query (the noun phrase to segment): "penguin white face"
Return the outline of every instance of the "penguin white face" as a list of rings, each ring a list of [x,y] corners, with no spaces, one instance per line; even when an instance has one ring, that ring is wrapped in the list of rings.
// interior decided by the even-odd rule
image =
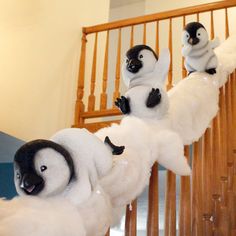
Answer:
[[[123,79],[127,86],[129,85],[130,81],[136,78],[142,77],[144,75],[150,73],[154,70],[156,62],[157,62],[158,58],[154,51],[149,47],[145,45],[136,45],[127,51],[125,60],[122,66]]]
[[[74,177],[74,171],[73,162],[68,151],[58,144],[51,141],[45,140],[35,140],[24,145],[17,151],[15,157],[14,162],[15,184],[17,192],[21,195],[36,195],[44,197],[52,196],[58,194],[63,191],[70,182]]]
[[[182,44],[191,46],[197,49],[203,47],[207,44],[208,40],[208,34],[204,26],[201,24],[197,22],[191,22],[185,26],[182,36]]]

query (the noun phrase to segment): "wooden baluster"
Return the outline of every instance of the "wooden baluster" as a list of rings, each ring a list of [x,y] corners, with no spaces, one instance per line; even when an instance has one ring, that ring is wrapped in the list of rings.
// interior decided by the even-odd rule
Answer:
[[[232,130],[236,130],[236,80],[236,71],[232,74],[231,79],[231,88],[232,106],[232,121],[233,119],[232,126],[233,126]],[[236,160],[236,132],[232,132],[233,134],[233,140],[232,145],[233,149],[234,163],[234,183],[233,190],[236,195]]]
[[[143,26],[143,44],[146,45],[146,23],[144,23]]]
[[[115,105],[114,103],[117,98],[120,97],[120,93],[119,89],[120,85],[120,73],[121,57],[121,28],[119,28],[118,38],[117,55],[116,68],[115,85],[115,90],[113,94],[113,106],[115,109]]]
[[[213,189],[212,187],[213,193],[212,197],[213,199],[213,234],[215,235],[219,235],[219,222],[220,208],[221,188],[221,177],[223,172],[222,167],[224,165],[222,162],[220,148],[220,136],[219,131],[220,133],[219,120],[219,112],[218,115],[214,118],[212,128],[212,146],[213,166],[213,177],[212,182]]]
[[[214,37],[214,18],[213,11],[211,11],[211,39],[215,38]]]
[[[226,117],[225,102],[224,87],[220,87],[220,101],[219,99],[220,106],[220,110],[219,114],[220,120],[220,140],[221,146],[220,144],[220,149],[222,164],[221,188],[221,207],[219,217],[219,228],[221,235],[229,235],[229,212],[227,204],[227,188],[228,190],[227,184],[228,180],[227,159],[227,155],[226,142],[227,144],[226,137]]]
[[[203,198],[202,196],[203,202],[203,235],[212,235],[212,222],[211,222],[213,215],[213,211],[212,190],[212,178],[213,180],[212,168],[213,167],[212,154],[211,131],[209,127],[205,133],[204,137],[203,150],[203,183],[202,188]]]
[[[95,89],[96,76],[96,72],[97,56],[97,39],[98,33],[96,33],[95,36],[94,47],[93,56],[92,71],[91,76],[90,93],[88,103],[88,111],[94,111],[95,105],[95,97],[94,93]]]
[[[169,42],[170,58],[170,66],[168,75],[168,79],[167,90],[171,89],[173,85],[172,84],[172,75],[173,65],[172,67],[173,62],[172,57],[173,59],[172,52],[172,18],[170,18],[169,23]]]
[[[106,236],[110,236],[110,227],[105,235]]]
[[[78,83],[77,92],[77,98],[76,102],[75,111],[74,126],[77,127],[82,127],[84,123],[84,120],[82,116],[84,111],[84,105],[83,101],[84,89],[85,71],[85,64],[86,50],[86,46],[87,38],[86,40],[86,35],[83,31],[82,39],[80,40],[82,41],[81,48],[80,62],[79,69]]]
[[[185,78],[187,76],[187,72],[184,64],[184,58],[182,55],[182,78]],[[183,16],[183,30],[186,24],[186,18],[187,17]]]
[[[165,236],[175,236],[176,234],[176,175],[172,172],[167,170],[166,192],[165,197]]]
[[[181,176],[181,187],[180,194],[179,221],[179,235],[191,235],[191,200],[190,181],[190,176]],[[185,156],[187,157],[188,163],[190,160],[190,148],[189,146],[185,146]]]
[[[225,8],[225,38],[227,39],[229,36],[229,30],[228,15],[228,10],[229,9]]]
[[[155,163],[152,168],[152,171],[149,184],[149,191],[148,210],[147,229],[147,236],[158,236],[159,234],[159,216],[158,218],[159,213],[158,198],[159,200],[158,191],[158,165],[159,164]]]
[[[136,236],[137,222],[137,200],[135,200],[129,205],[127,205],[126,210],[125,227],[125,236]]]
[[[197,22],[199,22],[200,18],[199,13],[197,13]]]
[[[194,143],[194,149],[192,167],[192,235],[194,236],[198,236],[203,235],[203,224],[202,217],[203,213],[202,208],[202,201],[203,195],[202,190],[202,182],[203,184],[202,177],[202,137],[199,141]]]
[[[234,135],[232,115],[233,109],[232,110],[231,83],[231,75],[230,75],[227,82],[225,86],[226,107],[227,133],[227,153],[228,159],[227,157],[228,171],[228,205],[230,217],[230,222],[231,230],[236,230],[236,216],[235,193],[233,192],[234,170],[234,163],[233,142],[233,135]]]
[[[106,41],[105,52],[104,61],[103,74],[102,91],[100,98],[100,110],[106,109],[107,107],[107,92],[106,94],[107,87],[108,71],[108,58],[109,42],[109,29],[107,32]]]
[[[220,133],[219,135],[220,130],[219,117],[219,112],[218,115],[214,118],[212,126],[212,147],[213,167],[212,189],[213,209],[213,234],[215,235],[219,235],[219,222],[220,208],[221,188],[221,177],[223,172],[222,167],[224,165],[222,162],[220,148]]]
[[[230,83],[230,77],[225,85],[225,89],[226,115],[226,123],[227,147],[227,160],[228,166],[232,166],[230,168],[234,167],[233,166],[233,161],[234,163],[233,157],[232,138],[233,137],[232,130],[232,108],[231,98]],[[228,186],[231,190],[232,188],[232,175],[229,175],[228,184]],[[228,171],[231,173],[232,173],[232,171]]]
[[[134,27],[132,24],[131,28],[131,32],[130,43],[130,48],[132,48],[134,44]]]
[[[155,51],[157,54],[158,56],[159,54],[159,21],[157,21],[156,24],[156,38]]]

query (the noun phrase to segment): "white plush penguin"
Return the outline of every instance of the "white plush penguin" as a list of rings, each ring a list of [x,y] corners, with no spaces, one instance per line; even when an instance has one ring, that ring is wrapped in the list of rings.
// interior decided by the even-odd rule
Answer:
[[[95,136],[86,130],[73,128],[75,129],[65,129],[58,132],[49,140],[36,140],[26,143],[16,152],[14,161],[15,177],[15,185],[18,193],[22,196],[37,196],[43,198],[47,198],[60,196],[68,200],[74,204],[82,215],[90,218],[90,221],[84,220],[87,235],[101,235],[105,234],[111,222],[112,211],[109,198],[99,184],[99,179],[105,175],[111,170],[113,155],[121,154],[125,150],[123,146],[119,147],[114,145],[107,136],[104,143]]]
[[[197,22],[191,22],[185,26],[182,37],[182,42],[183,46],[182,50],[182,54],[185,58],[185,65],[186,69],[189,73],[189,74],[196,71],[201,72],[206,72],[210,74],[216,73],[216,69],[218,65],[218,61],[216,56],[213,50],[215,48],[219,45],[219,39],[217,38],[211,41],[209,39],[208,34],[205,28],[201,23]]]
[[[128,90],[124,96],[122,96],[116,100],[115,105],[120,109],[123,114],[127,114],[135,116],[141,118],[153,118],[158,119],[164,116],[168,109],[168,99],[166,99],[167,96],[164,88],[164,84],[169,67],[170,59],[169,52],[167,49],[162,52],[159,59],[156,54],[149,46],[143,45],[136,45],[127,51],[125,60],[122,67],[123,80],[128,88]]]

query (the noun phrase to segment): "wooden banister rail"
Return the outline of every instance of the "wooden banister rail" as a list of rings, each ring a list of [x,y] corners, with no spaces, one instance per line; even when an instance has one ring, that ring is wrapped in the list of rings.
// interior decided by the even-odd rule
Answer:
[[[194,6],[178,9],[152,14],[134,18],[116,21],[109,23],[101,24],[93,26],[87,27],[83,27],[83,31],[85,34],[89,34],[93,33],[98,32],[114,29],[135,25],[151,22],[155,21],[168,19],[173,18],[201,13],[213,10],[212,11],[225,8],[234,7],[236,3],[236,1],[234,0],[228,0],[226,1],[222,1]]]

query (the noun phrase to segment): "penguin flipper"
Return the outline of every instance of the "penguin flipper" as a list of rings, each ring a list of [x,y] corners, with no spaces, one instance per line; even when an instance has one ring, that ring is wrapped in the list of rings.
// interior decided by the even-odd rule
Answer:
[[[169,70],[170,61],[170,57],[169,48],[168,50],[167,48],[162,50],[158,60],[156,63],[154,70],[154,73],[156,77],[161,79],[161,82],[165,83],[164,82],[165,80],[168,72]]]
[[[157,87],[156,89],[152,88],[151,92],[150,92],[146,102],[146,106],[149,108],[152,108],[159,104],[161,101],[161,94],[159,89]]]
[[[115,104],[120,110],[123,114],[129,114],[131,111],[129,103],[129,99],[123,96],[120,97],[122,98],[117,98],[115,102]]]
[[[211,42],[211,48],[214,49],[220,45],[220,41],[219,37],[214,38]]]

